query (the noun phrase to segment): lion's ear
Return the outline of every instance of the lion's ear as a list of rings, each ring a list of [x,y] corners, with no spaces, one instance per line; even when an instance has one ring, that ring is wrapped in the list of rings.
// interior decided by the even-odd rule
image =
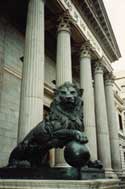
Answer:
[[[58,94],[57,93],[57,89],[54,88],[53,91],[54,91],[54,95]]]
[[[79,95],[82,97],[84,90],[83,89],[79,89]]]
[[[52,80],[51,82],[55,85],[56,85],[56,80]]]

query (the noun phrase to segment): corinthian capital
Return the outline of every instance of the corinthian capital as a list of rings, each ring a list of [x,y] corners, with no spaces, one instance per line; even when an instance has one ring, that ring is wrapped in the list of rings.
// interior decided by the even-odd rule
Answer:
[[[94,73],[97,74],[98,73],[103,74],[105,68],[104,67],[100,61],[97,61],[94,66]]]
[[[82,58],[86,57],[90,58],[91,56],[91,46],[89,41],[85,42],[81,47],[81,52],[80,57]]]
[[[115,77],[112,72],[105,72],[104,77],[105,81],[105,85],[113,85],[115,78]]]
[[[68,11],[65,12],[59,17],[58,22],[59,22],[58,27],[58,32],[63,30],[66,31],[70,32],[70,27],[71,19]]]

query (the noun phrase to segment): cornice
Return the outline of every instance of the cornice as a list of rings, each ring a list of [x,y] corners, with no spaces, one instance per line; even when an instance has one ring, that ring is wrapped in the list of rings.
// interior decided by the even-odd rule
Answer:
[[[117,52],[119,58],[120,56],[121,58],[121,54],[117,43],[116,38],[113,31],[110,21],[105,8],[104,4],[102,0],[97,0],[100,7],[103,11],[102,10],[102,15],[107,26],[107,31],[108,29],[111,39],[112,37],[112,42],[113,42]]]
[[[97,24],[99,25],[101,31],[105,37],[105,38],[109,45],[111,47],[115,54],[117,58],[121,57],[121,55],[116,39],[114,33],[112,29],[112,27],[107,14],[104,4],[102,0],[91,0],[92,3],[93,1],[93,5],[96,4],[96,8],[98,4],[98,8],[101,11],[96,11],[95,19],[96,21],[97,19]],[[94,10],[93,6],[91,9],[92,10]],[[104,22],[100,22],[100,20],[101,20]],[[97,18],[100,18],[101,16],[101,19],[99,19]],[[86,0],[87,2],[89,1],[87,0]],[[107,32],[108,34],[108,35],[106,34]],[[97,8],[95,9],[96,10],[97,10]],[[104,27],[105,24],[105,29]]]
[[[124,109],[122,108],[123,106],[123,101],[119,95],[115,92],[114,91],[114,96],[117,104],[118,102],[121,107],[120,106],[120,110]]]
[[[109,58],[111,62],[112,62],[119,59],[121,56],[119,48],[117,44],[116,39],[113,32],[110,22],[108,17],[103,3],[102,0],[88,0],[80,1],[79,3],[75,0],[73,2],[77,7],[82,14],[83,17],[86,22],[90,28],[91,30],[98,40],[106,54]],[[96,10],[94,6],[96,4],[100,10],[98,14],[97,10],[95,13],[94,9]],[[104,24],[103,24],[100,22],[99,18],[100,16],[102,21],[103,19]],[[103,26],[105,23],[105,30]],[[100,34],[100,35],[97,34],[101,33]],[[93,25],[94,23],[94,27]],[[108,32],[108,36],[107,34]],[[103,37],[100,37],[101,36]]]
[[[125,141],[125,135],[123,133],[119,132],[118,134],[120,139],[124,139]]]

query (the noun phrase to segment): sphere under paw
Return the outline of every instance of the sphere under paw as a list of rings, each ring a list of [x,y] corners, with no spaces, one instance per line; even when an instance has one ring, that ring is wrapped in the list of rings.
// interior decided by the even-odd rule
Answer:
[[[77,141],[72,141],[70,142],[66,145],[66,146],[64,150],[64,156],[67,163],[72,166],[78,168],[85,166],[90,159],[90,154],[88,149],[85,144],[82,144]]]

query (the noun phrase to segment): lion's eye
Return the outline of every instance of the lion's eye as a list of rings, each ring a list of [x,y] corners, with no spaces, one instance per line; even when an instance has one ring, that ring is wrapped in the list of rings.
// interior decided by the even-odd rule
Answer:
[[[75,91],[72,91],[69,93],[74,94],[75,94]]]
[[[61,91],[61,94],[64,95],[66,94],[66,91]]]

